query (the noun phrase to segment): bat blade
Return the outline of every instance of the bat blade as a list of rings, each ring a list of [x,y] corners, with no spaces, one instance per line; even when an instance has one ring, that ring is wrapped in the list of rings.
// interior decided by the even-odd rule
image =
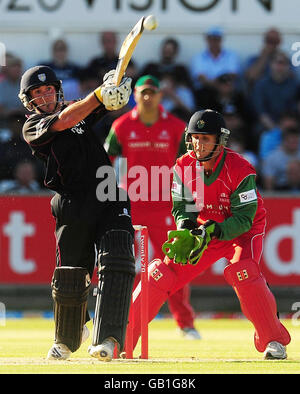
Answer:
[[[146,17],[142,17],[136,24],[124,40],[120,49],[118,61],[114,78],[114,85],[118,86],[126,70],[135,48],[144,30],[143,23]]]

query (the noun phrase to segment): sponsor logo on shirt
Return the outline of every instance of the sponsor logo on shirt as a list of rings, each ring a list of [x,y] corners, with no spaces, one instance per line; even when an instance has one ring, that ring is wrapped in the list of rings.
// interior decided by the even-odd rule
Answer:
[[[221,203],[230,203],[230,199],[228,195],[227,194],[223,192],[222,194],[221,192],[219,199]]]
[[[117,216],[125,216],[130,217],[130,215],[127,209],[125,208],[123,208],[123,213],[122,213]]]
[[[170,139],[170,136],[168,131],[166,130],[162,130],[158,137],[158,139]]]
[[[244,203],[256,200],[257,198],[256,191],[253,189],[246,192],[239,193],[240,202],[243,203]]]
[[[80,122],[73,127],[71,129],[72,132],[78,134],[82,134],[86,131],[80,126],[82,125],[86,124],[85,123],[84,119],[83,121],[82,119]]]
[[[149,141],[141,141],[139,142],[129,142],[128,145],[130,148],[147,148],[151,146],[151,142]]]
[[[131,148],[139,149],[144,148],[151,148],[163,150],[167,150],[169,147],[169,143],[167,142],[155,142],[151,143],[151,141],[135,141],[137,142],[131,141],[133,142],[128,142],[128,147]]]
[[[135,131],[133,130],[132,130],[129,135],[129,139],[136,139],[137,137],[137,135]]]

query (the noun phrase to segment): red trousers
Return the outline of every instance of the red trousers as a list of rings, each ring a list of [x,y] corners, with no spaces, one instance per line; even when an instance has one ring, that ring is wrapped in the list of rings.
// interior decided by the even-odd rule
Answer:
[[[132,221],[134,225],[143,225],[148,227],[149,235],[151,244],[149,248],[149,261],[155,258],[159,258],[163,260],[165,256],[162,251],[162,245],[167,239],[167,235],[168,231],[176,229],[173,217],[171,213],[172,205],[167,205],[161,209],[152,203],[146,208],[137,208],[133,202],[131,214],[132,216]],[[194,328],[194,322],[195,314],[190,302],[190,288],[188,284],[185,285],[167,299],[169,309],[173,316],[177,324],[180,328],[189,327]],[[137,283],[139,279],[139,275],[138,274],[135,283]]]
[[[192,265],[189,264],[185,265],[177,264],[166,257],[164,260],[167,265],[171,264],[172,271],[176,273],[177,280],[172,288],[171,293],[172,294],[194,279],[207,269],[218,260],[224,257],[231,263],[234,263],[246,259],[250,259],[259,264],[263,248],[263,231],[253,231],[253,233],[247,233],[237,238],[234,242],[230,241],[224,241],[212,240],[197,265]]]

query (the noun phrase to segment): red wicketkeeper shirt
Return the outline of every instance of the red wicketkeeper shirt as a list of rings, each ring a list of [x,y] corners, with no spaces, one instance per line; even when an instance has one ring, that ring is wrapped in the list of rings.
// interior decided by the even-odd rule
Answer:
[[[173,208],[172,212],[177,224],[182,220],[190,219],[199,225],[204,223],[208,220],[213,220],[219,223],[221,228],[222,233],[219,239],[224,240],[231,240],[246,232],[259,230],[263,233],[265,226],[265,218],[266,214],[262,199],[256,185],[256,172],[253,166],[239,154],[230,149],[225,148],[218,158],[213,169],[213,173],[208,177],[205,175],[202,163],[197,160],[194,153],[190,151],[178,159],[174,168],[174,177],[172,187]]]

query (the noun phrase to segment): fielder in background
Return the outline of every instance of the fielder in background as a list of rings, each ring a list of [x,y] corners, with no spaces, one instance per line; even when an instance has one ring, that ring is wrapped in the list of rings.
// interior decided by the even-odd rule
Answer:
[[[153,247],[153,257],[164,258],[161,247],[166,238],[167,232],[176,228],[171,212],[172,206],[172,200],[170,191],[172,178],[172,169],[178,156],[186,151],[184,139],[184,131],[186,124],[180,119],[165,111],[160,104],[162,96],[158,79],[150,75],[144,75],[138,79],[135,86],[134,95],[136,106],[129,112],[123,115],[114,122],[106,141],[106,150],[111,157],[121,156],[119,171],[120,186],[128,190],[132,208],[132,223],[147,226],[149,230],[150,248]],[[190,290],[188,285],[180,289],[168,299],[169,308],[175,319],[183,335],[190,339],[199,339],[200,335],[194,327],[194,312],[189,301]]]
[[[244,314],[253,324],[255,329],[254,342],[257,350],[264,353],[265,359],[283,359],[287,358],[285,346],[290,342],[290,335],[278,319],[276,301],[268,286],[259,266],[260,259],[263,251],[263,243],[266,221],[266,213],[263,201],[257,189],[255,169],[242,156],[227,148],[226,144],[230,133],[226,128],[222,115],[212,110],[197,111],[191,118],[186,131],[187,153],[178,159],[174,168],[174,179],[172,188],[173,212],[178,230],[169,232],[168,239],[162,247],[166,255],[164,260],[157,259],[151,262],[149,269],[149,322],[153,319],[163,302],[170,296],[192,280],[221,258],[225,258],[229,261],[224,271],[225,280],[234,288]],[[140,334],[139,329],[140,325],[138,312],[141,299],[138,286],[134,294],[133,312],[134,316],[133,342],[135,346]]]
[[[110,110],[116,110],[127,104],[131,91],[131,79],[123,78],[118,88],[112,84],[114,69],[104,76],[103,84],[82,100],[70,103],[64,103],[62,85],[51,68],[42,65],[28,69],[22,77],[19,97],[26,108],[34,113],[24,122],[23,135],[35,155],[45,163],[45,186],[56,192],[51,201],[51,210],[56,222],[55,228],[57,265],[51,283],[54,305],[55,341],[48,353],[47,359],[59,360],[68,359],[72,352],[76,351],[88,336],[88,329],[85,324],[89,319],[87,304],[91,278],[95,267],[95,247],[97,251],[98,275],[98,290],[95,313],[92,344],[89,349],[90,355],[104,361],[111,361],[116,343],[119,351],[123,349],[129,309],[135,274],[135,260],[133,254],[133,240],[134,234],[130,214],[130,204],[125,191],[117,188],[116,178],[109,181],[115,184],[117,198],[113,200],[96,198],[96,188],[106,177],[96,178],[96,171],[104,166],[111,167],[111,163],[104,149],[92,132],[92,126]]]

